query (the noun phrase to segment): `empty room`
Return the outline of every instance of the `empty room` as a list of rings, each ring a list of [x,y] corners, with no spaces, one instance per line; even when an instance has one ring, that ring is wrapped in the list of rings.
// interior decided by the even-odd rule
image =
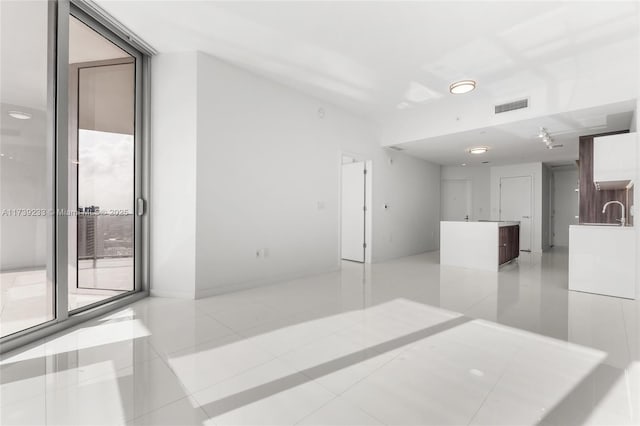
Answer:
[[[0,0],[0,424],[5,425],[608,425],[640,425],[640,228],[636,220],[640,163],[637,132],[640,101],[640,4],[636,1],[428,1]]]

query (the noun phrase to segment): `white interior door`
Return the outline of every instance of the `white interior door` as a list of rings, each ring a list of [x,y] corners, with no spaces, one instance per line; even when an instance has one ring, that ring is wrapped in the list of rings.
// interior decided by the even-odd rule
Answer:
[[[365,262],[365,200],[365,170],[366,170],[364,161],[342,164],[342,187],[341,202],[342,210],[341,214],[342,218],[341,224],[341,259],[360,262]]]
[[[446,221],[462,221],[469,220],[471,212],[471,186],[469,180],[442,180],[441,185],[441,220]]]
[[[520,251],[531,251],[532,229],[532,176],[523,176],[521,177],[515,177],[501,178],[500,185],[500,220],[505,221],[520,221]]]

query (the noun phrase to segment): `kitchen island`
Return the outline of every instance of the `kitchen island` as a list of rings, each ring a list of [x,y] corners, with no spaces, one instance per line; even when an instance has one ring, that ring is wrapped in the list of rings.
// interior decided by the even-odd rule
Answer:
[[[519,256],[519,222],[492,222],[488,221],[468,222],[442,221],[440,228],[440,264],[445,265],[492,271],[498,271],[499,266],[515,259]]]
[[[568,286],[571,290],[632,299],[637,298],[635,285],[636,279],[636,252],[635,229],[629,226],[613,226],[606,224],[570,225]]]

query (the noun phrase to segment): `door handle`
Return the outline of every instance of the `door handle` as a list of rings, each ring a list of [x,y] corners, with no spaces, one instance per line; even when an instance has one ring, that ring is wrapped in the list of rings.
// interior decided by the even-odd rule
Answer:
[[[529,216],[522,216],[522,218],[530,219],[529,218],[531,217]]]
[[[141,198],[138,198],[136,201],[136,214],[139,216],[143,216],[145,212],[145,200]]]

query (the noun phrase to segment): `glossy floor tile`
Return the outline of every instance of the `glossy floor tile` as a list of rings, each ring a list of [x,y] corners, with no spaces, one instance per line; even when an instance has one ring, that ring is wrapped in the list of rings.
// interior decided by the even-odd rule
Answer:
[[[0,273],[0,338],[54,319],[53,304],[55,293],[51,282],[47,280],[47,272],[45,269],[19,270]],[[68,304],[69,311],[85,306],[119,295],[131,290],[133,260],[130,258],[101,260],[95,268],[90,261],[81,261],[79,270],[81,287],[76,286],[75,282],[69,285]],[[99,289],[99,283],[109,283],[109,289]],[[70,270],[71,276],[75,276],[75,270]]]
[[[0,357],[0,423],[4,425],[124,424],[133,425],[258,425],[263,424],[340,425],[501,425],[640,425],[640,305],[635,301],[567,291],[567,250],[557,249],[541,255],[523,253],[519,261],[492,273],[440,266],[437,251],[369,266],[346,262],[339,271],[196,301],[150,298]]]

